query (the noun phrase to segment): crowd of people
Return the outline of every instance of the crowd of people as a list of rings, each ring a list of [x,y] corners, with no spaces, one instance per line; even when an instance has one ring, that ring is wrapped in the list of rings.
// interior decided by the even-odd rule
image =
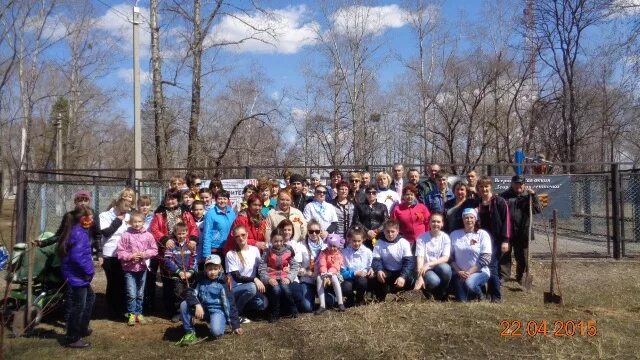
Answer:
[[[522,175],[513,176],[510,189],[499,195],[494,193],[491,179],[471,171],[450,186],[449,175],[436,164],[427,165],[424,179],[417,168],[406,171],[402,164],[394,164],[391,174],[379,172],[373,181],[370,173],[331,171],[329,184],[323,185],[320,175],[285,174],[286,187],[282,188],[278,180],[258,179],[258,186],[246,185],[241,200],[231,203],[229,192],[215,179],[203,189],[201,179],[192,173],[183,178],[174,177],[156,209],[152,210],[153,199],[147,196],[136,197],[132,188],[125,188],[105,212],[97,213],[90,207],[91,193],[82,190],[73,196],[76,207],[65,215],[54,237],[39,242],[40,246],[56,243],[67,283],[66,312],[66,345],[75,349],[90,346],[84,339],[92,333],[89,323],[95,298],[91,285],[94,272],[92,248],[97,254],[107,280],[106,299],[112,319],[124,319],[129,326],[148,323],[144,316],[155,309],[157,275],[162,283],[163,307],[166,317],[182,324],[185,333],[178,345],[198,343],[193,326],[193,317],[208,321],[212,338],[223,336],[227,323],[237,335],[243,332],[241,325],[262,317],[274,323],[282,316],[296,317],[301,313],[322,314],[332,309],[341,312],[369,301],[384,301],[388,294],[401,291],[418,291],[436,301],[502,300],[501,286],[503,281],[521,281],[527,269],[531,214],[541,212],[540,202]],[[512,279],[512,252],[516,261],[515,275]]]

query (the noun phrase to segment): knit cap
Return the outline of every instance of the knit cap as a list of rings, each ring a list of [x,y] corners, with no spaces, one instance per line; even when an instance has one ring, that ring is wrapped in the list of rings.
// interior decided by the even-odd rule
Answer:
[[[342,248],[344,241],[343,237],[337,234],[329,234],[325,240],[326,244],[329,246],[335,246],[339,248]]]

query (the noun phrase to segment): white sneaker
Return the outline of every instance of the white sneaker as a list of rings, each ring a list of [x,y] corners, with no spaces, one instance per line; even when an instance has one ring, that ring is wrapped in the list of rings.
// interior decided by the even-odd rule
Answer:
[[[245,317],[240,317],[240,324],[246,324],[251,323],[251,320]]]

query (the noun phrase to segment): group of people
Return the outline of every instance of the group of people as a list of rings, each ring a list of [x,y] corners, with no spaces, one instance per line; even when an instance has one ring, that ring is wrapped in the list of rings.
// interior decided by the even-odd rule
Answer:
[[[273,323],[283,315],[295,317],[300,313],[322,314],[331,309],[344,312],[348,307],[362,305],[369,297],[383,302],[388,293],[406,290],[417,290],[434,299],[444,301],[452,296],[459,301],[488,299],[493,302],[501,302],[501,281],[511,278],[511,252],[516,260],[515,280],[521,281],[527,265],[530,214],[541,210],[537,197],[523,176],[514,176],[509,190],[500,195],[494,194],[492,180],[473,171],[450,186],[448,174],[435,163],[426,168],[427,177],[422,180],[418,169],[410,169],[405,177],[403,165],[394,164],[391,175],[385,172],[376,173],[374,184],[367,172],[350,172],[347,179],[337,170],[331,171],[329,184],[323,186],[319,174],[312,174],[309,180],[298,174],[285,174],[286,187],[281,188],[278,180],[258,179],[258,186],[246,185],[242,199],[231,204],[230,195],[219,180],[212,180],[207,188],[202,188],[202,179],[192,174],[173,178],[159,206],[153,212],[149,196],[140,196],[134,204],[134,191],[129,188],[123,190],[107,211],[100,213],[96,222],[90,205],[91,194],[83,190],[74,196],[76,208],[66,214],[56,235],[42,242],[41,246],[57,242],[67,284],[67,346],[80,349],[89,345],[83,338],[91,334],[89,321],[95,297],[90,285],[94,272],[91,254],[94,246],[107,279],[106,300],[115,319],[124,315],[129,326],[147,323],[144,315],[154,308],[157,274],[161,277],[164,308],[167,317],[182,322],[185,334],[177,345],[189,345],[198,341],[192,323],[194,317],[208,321],[213,338],[222,336],[228,323],[234,333],[242,333],[241,324],[263,316]]]

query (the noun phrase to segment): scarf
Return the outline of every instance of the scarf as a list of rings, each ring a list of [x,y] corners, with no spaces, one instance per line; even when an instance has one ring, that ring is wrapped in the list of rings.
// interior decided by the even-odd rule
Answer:
[[[168,208],[166,208],[167,225],[168,231],[171,234],[176,224],[182,220],[182,209],[178,206],[172,209]]]

